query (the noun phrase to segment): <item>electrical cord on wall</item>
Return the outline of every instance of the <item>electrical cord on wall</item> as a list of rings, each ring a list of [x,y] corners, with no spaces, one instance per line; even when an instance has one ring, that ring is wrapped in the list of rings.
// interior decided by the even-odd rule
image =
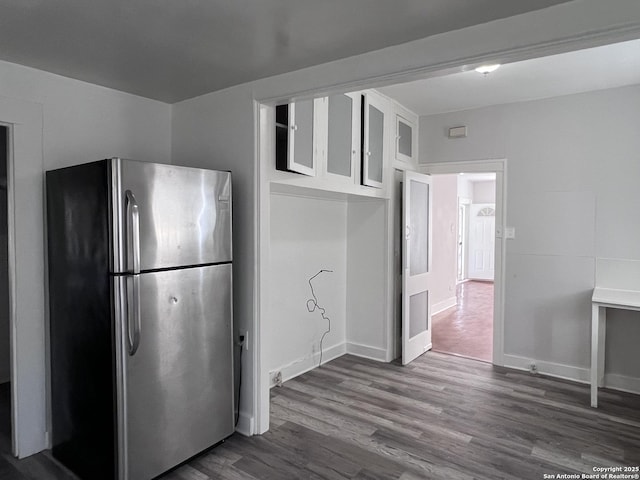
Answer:
[[[310,313],[313,313],[317,309],[320,313],[322,318],[328,322],[328,328],[323,334],[320,341],[320,354],[319,367],[322,363],[323,349],[323,341],[325,337],[331,330],[331,322],[330,318],[325,315],[326,309],[320,306],[311,281],[324,272],[329,273],[333,273],[332,270],[321,269],[320,271],[311,277],[308,281],[313,298],[307,301],[307,308]]]

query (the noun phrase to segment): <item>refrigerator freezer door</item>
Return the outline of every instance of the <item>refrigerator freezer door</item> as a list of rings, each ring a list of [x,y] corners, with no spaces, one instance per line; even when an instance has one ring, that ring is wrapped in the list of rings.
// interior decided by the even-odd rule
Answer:
[[[129,203],[135,198],[139,220],[140,270],[144,271],[231,261],[231,182],[230,173],[217,171],[117,159],[111,159],[112,211],[114,239],[114,255],[112,269],[114,273],[131,272],[131,267],[126,260],[132,258],[127,248],[131,243],[126,240],[132,235],[126,228],[132,224],[127,217]]]
[[[132,356],[126,345],[127,321],[120,322],[121,360],[124,365],[124,405],[119,406],[124,413],[120,421],[125,438],[127,480],[146,480],[156,476],[227,437],[234,432],[232,345],[231,264],[218,265],[140,274],[140,339],[137,351]],[[126,276],[119,281],[126,283]]]

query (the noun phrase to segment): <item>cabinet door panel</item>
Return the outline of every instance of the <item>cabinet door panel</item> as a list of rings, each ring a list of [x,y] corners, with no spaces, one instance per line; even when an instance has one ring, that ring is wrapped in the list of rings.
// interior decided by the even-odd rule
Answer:
[[[383,184],[384,144],[384,115],[383,108],[374,102],[369,95],[365,95],[363,103],[364,113],[364,127],[363,131],[364,139],[363,143],[362,162],[363,169],[362,180],[363,185],[381,188]]]
[[[313,136],[313,100],[306,100],[296,102],[290,105],[289,118],[289,152],[287,164],[288,169],[295,172],[310,175],[315,175],[314,151]]]
[[[408,157],[412,157],[412,126],[410,125],[401,118],[398,118],[398,153]]]
[[[400,115],[396,115],[396,149],[395,156],[397,160],[414,163],[415,161],[415,123],[407,119]]]
[[[328,145],[327,172],[332,174],[350,177],[352,173],[352,115],[353,99],[343,94],[329,96],[328,101]]]
[[[327,142],[326,175],[332,181],[353,184],[356,177],[355,173],[360,151],[360,94],[337,94],[328,97],[327,102],[326,122],[327,126]]]

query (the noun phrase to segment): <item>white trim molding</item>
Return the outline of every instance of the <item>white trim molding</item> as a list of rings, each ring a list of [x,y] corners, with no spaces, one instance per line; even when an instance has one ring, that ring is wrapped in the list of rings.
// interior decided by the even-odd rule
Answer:
[[[41,104],[0,96],[0,120],[10,128],[8,171],[8,252],[10,299],[11,378],[12,384],[12,444],[14,456],[23,458],[48,448],[48,393],[47,369],[48,362],[46,289],[44,195],[44,168],[42,146],[43,108]]]
[[[454,296],[432,305],[432,316],[442,312],[457,305],[457,297]]]
[[[533,365],[537,373],[542,374],[561,379],[569,380],[587,384],[590,382],[590,371],[588,368],[578,367],[535,359],[509,354],[504,354],[504,367],[525,371],[531,371]]]
[[[250,416],[245,412],[240,412],[238,418],[238,422],[236,426],[235,431],[245,436],[249,436],[253,435],[255,426],[254,425],[254,417]]]
[[[373,360],[382,362],[386,362],[391,361],[388,359],[389,355],[386,349],[364,345],[351,342],[346,343],[346,353],[365,358]]]
[[[584,384],[590,384],[590,368],[580,367],[524,357],[510,354],[504,354],[504,367],[525,371],[531,371],[531,366],[535,365],[536,371],[540,374],[556,378],[573,381]],[[612,373],[606,373],[604,377],[604,388],[636,394],[640,394],[640,378],[631,377]],[[589,391],[585,389],[585,398],[588,399]]]
[[[302,358],[283,366],[274,369],[271,371],[280,371],[282,376],[282,381],[285,382],[318,367],[320,360],[320,353],[318,351],[312,355]],[[323,351],[322,356],[322,365],[341,356],[347,353],[346,343],[340,343],[340,344],[330,347]]]

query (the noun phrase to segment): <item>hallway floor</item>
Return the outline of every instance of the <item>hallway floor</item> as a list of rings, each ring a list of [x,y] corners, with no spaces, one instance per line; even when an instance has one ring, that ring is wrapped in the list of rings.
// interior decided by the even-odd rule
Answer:
[[[492,360],[493,337],[493,302],[494,286],[493,282],[468,281],[457,285],[457,306],[453,307],[433,316],[432,336],[433,350],[444,353],[453,354],[489,362]]]

